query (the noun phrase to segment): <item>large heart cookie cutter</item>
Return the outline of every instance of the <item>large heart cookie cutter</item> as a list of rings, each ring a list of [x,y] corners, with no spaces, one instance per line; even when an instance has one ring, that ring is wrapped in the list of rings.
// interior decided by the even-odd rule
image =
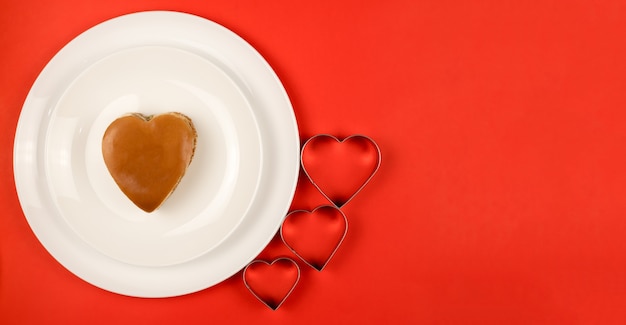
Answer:
[[[301,151],[301,164],[304,172],[314,186],[332,203],[339,209],[355,197],[372,178],[379,168],[381,163],[381,150],[375,141],[364,135],[352,135],[341,140],[333,135],[325,134],[319,134],[308,139],[304,144]]]
[[[268,307],[274,310],[278,309],[284,302],[294,289],[300,278],[300,269],[296,262],[290,258],[282,257],[269,262],[262,260],[255,260],[249,263],[243,270],[243,281],[248,290],[260,301]]]
[[[307,264],[319,271],[323,269],[334,255],[340,246],[346,236],[348,225],[347,219],[344,213],[339,209],[333,206],[326,205],[318,207],[311,211],[303,210],[296,210],[289,213],[286,217],[281,226],[280,231],[281,238],[284,244],[296,255]]]

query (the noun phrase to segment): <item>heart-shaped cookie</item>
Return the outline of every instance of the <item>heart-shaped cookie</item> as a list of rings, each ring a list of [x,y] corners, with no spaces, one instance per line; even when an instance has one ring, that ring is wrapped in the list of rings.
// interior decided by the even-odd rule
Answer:
[[[105,164],[114,180],[124,194],[138,207],[147,212],[151,212],[158,208],[170,195],[178,185],[193,157],[196,144],[196,132],[191,119],[180,113],[171,112],[153,116],[148,116],[137,113],[122,116],[111,123],[105,132],[102,141],[102,152]]]
[[[247,265],[244,269],[243,274],[244,284],[256,298],[270,308],[274,310],[280,307],[293,290],[300,278],[300,270],[297,264],[290,258],[283,257],[275,260],[270,263],[262,260],[256,260]]]
[[[361,135],[353,135],[342,140],[330,135],[322,134],[311,137],[303,146],[301,154],[301,161],[304,172],[322,194],[337,207],[341,207],[350,201],[369,181],[377,171],[381,162],[381,154],[378,146],[371,138]]]
[[[321,206],[310,212],[305,210],[297,210],[288,214],[283,223],[280,229],[281,237],[286,246],[306,263],[320,272],[326,266],[341,244],[347,232],[347,219],[341,210],[332,206]]]

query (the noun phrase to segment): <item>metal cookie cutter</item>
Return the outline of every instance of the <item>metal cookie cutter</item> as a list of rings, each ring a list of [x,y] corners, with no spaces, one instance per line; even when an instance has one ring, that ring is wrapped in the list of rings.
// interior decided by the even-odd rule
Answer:
[[[299,281],[300,277],[300,269],[296,262],[290,258],[286,257],[281,257],[269,262],[262,260],[255,260],[249,263],[243,270],[243,281],[248,290],[260,301],[272,310],[278,309],[292,292]]]
[[[320,271],[325,267],[341,245],[347,233],[348,223],[346,216],[341,210],[333,206],[326,205],[315,208],[313,211],[301,210],[296,210],[289,213],[283,222],[280,229],[280,235],[283,242],[290,250],[304,262],[318,271]]]
[[[301,151],[301,164],[304,172],[315,187],[332,203],[339,209],[346,204],[367,185],[379,168],[381,163],[381,153],[380,148],[374,140],[367,136],[358,134],[349,136],[341,140],[333,135],[325,134],[318,134],[308,139],[304,144]]]

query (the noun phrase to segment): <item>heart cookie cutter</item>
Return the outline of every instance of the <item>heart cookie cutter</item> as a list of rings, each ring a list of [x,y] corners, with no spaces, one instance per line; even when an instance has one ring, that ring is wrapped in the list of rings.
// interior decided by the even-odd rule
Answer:
[[[308,265],[318,271],[322,271],[340,247],[347,233],[348,223],[346,216],[340,209],[334,206],[324,205],[316,208],[311,211],[303,210],[294,210],[287,215],[280,228],[280,235],[283,242],[292,252]]]
[[[381,164],[381,153],[380,148],[376,142],[368,136],[357,134],[346,137],[341,140],[335,136],[328,134],[319,134],[311,137],[303,144],[301,152],[301,165],[305,174],[310,181],[326,199],[338,208],[342,207],[352,200],[370,181],[377,172]]]
[[[272,310],[277,310],[284,302],[294,290],[300,278],[300,269],[297,263],[293,259],[286,257],[280,257],[270,262],[258,259],[251,262],[243,269],[243,280],[244,284],[254,297]]]

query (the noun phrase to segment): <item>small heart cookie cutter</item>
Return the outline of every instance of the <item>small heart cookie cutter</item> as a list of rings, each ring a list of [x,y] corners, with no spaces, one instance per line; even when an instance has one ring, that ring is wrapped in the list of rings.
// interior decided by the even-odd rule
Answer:
[[[292,259],[287,257],[280,257],[270,262],[258,259],[251,262],[243,269],[243,275],[242,275],[244,284],[254,297],[272,310],[277,310],[291,294],[299,281],[301,273],[300,268],[296,262]],[[252,288],[259,283],[250,281],[247,276],[250,271],[250,268],[260,264],[263,267],[270,267],[277,266],[282,263],[296,269],[296,277],[293,279],[286,279],[286,282],[282,283],[284,285],[286,284],[290,286],[288,289],[283,292],[278,292],[279,297],[274,295],[276,292],[269,293],[265,292],[258,292],[260,288]],[[265,283],[266,279],[258,279],[263,285],[270,286],[274,289],[278,288],[277,283]]]
[[[337,251],[343,242],[346,236],[348,228],[348,220],[344,213],[337,207],[328,205],[322,205],[310,211],[306,210],[295,210],[290,212],[285,218],[280,228],[280,235],[283,242],[289,249],[305,263],[318,271],[322,271]],[[330,222],[324,225],[331,228],[322,229],[318,226],[308,237],[301,240],[308,240],[303,246],[292,240],[300,234],[300,238],[308,236],[302,236],[301,227],[315,228],[317,225],[307,221],[292,221],[295,218],[314,218],[317,216],[326,217]],[[325,239],[329,240],[326,246],[328,248],[323,256],[312,256],[319,252],[320,247],[316,241],[320,239]],[[290,229],[294,228],[285,233],[285,225]],[[326,234],[331,234],[330,238],[323,238]],[[332,233],[332,229],[338,229],[339,232]],[[340,222],[335,221],[340,217]],[[313,253],[311,253],[311,248],[313,248]]]
[[[361,134],[356,134],[346,137],[341,140],[337,137],[329,134],[318,134],[309,138],[302,146],[300,159],[302,168],[305,174],[310,181],[326,199],[336,207],[341,208],[349,202],[366,186],[377,172],[380,167],[382,158],[380,147],[372,138]],[[344,144],[353,141],[358,141],[362,144],[371,145],[376,153],[374,168],[370,169],[370,175],[346,198],[342,200],[335,197],[332,197],[323,190],[318,181],[315,180],[306,166],[306,151],[313,143],[324,139],[333,141],[339,144]]]

